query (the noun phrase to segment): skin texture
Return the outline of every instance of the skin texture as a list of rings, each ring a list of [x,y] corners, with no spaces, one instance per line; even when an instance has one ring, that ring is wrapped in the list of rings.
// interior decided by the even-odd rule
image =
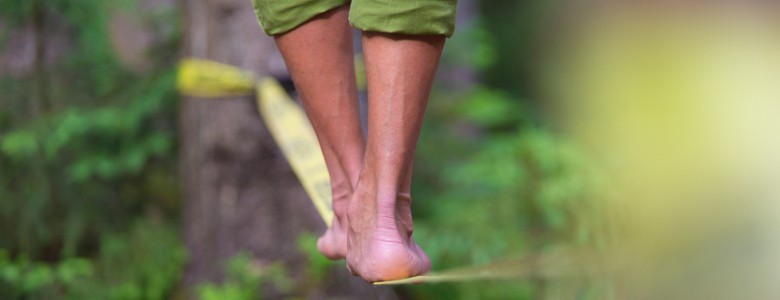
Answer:
[[[345,258],[347,251],[347,207],[361,168],[365,144],[359,117],[358,96],[355,79],[352,30],[347,21],[348,7],[344,6],[318,16],[292,31],[275,37],[276,41],[294,81],[305,110],[313,126],[319,141],[331,180],[334,217],[332,225],[318,241],[318,250],[331,260]]]
[[[353,273],[370,282],[405,278],[425,273],[430,269],[430,259],[411,237],[413,231],[410,190],[413,159],[431,87],[445,40],[445,36],[417,36],[371,32],[363,32],[363,43],[368,85],[368,129],[367,140],[361,135],[353,60],[352,34],[347,20],[348,7],[341,7],[321,15],[297,28],[275,38],[290,71],[321,145],[332,183],[334,218],[333,224],[318,241],[318,250],[331,259],[346,258],[347,265]]]

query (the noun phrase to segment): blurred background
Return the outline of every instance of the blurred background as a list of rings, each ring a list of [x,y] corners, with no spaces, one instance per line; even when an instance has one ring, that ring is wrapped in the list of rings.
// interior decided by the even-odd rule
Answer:
[[[257,114],[253,96],[216,99],[180,97],[175,88],[177,62],[185,56],[211,59],[290,82],[272,39],[262,34],[249,0],[0,0],[0,299],[728,299],[779,299],[780,291],[774,281],[780,273],[780,188],[780,28],[777,4],[770,1],[630,1],[460,0],[457,32],[447,43],[416,157],[413,188],[416,240],[432,258],[434,271],[478,265],[494,279],[376,288],[350,276],[341,262],[330,262],[316,252],[315,240],[325,227]]]

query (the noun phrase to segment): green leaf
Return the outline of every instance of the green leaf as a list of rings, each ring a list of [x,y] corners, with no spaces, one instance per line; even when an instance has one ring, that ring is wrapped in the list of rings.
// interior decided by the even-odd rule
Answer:
[[[519,102],[503,92],[483,87],[478,87],[471,91],[470,96],[457,107],[456,111],[460,116],[481,126],[487,128],[493,128],[515,124],[523,121],[524,115]]]
[[[19,131],[12,132],[3,137],[0,143],[0,148],[4,154],[14,159],[23,159],[32,156],[38,149],[38,143],[34,132],[26,130],[21,130]]]
[[[23,275],[22,288],[26,291],[31,292],[40,289],[44,286],[48,285],[53,284],[55,278],[51,268],[45,265],[39,264],[35,264],[32,269],[28,271]]]
[[[76,258],[72,258],[64,261],[57,266],[55,271],[58,279],[64,283],[70,283],[80,277],[84,277],[91,276],[94,271],[92,263],[86,259]]]

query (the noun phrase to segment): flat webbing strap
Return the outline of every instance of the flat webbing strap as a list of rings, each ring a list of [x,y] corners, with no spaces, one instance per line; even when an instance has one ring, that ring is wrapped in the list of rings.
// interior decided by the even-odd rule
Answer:
[[[276,142],[280,147],[284,155],[325,223],[330,226],[333,217],[331,189],[329,176],[320,146],[311,125],[303,111],[287,94],[277,81],[271,78],[265,78],[258,83],[257,101],[259,112]]]
[[[325,223],[330,226],[333,216],[331,204],[330,181],[324,159],[315,134],[304,112],[289,96],[274,78],[268,77],[259,80],[253,73],[233,66],[207,60],[189,58],[181,61],[178,71],[177,82],[178,89],[183,95],[205,98],[213,98],[255,95],[259,112],[267,127]]]
[[[298,104],[293,101],[275,79],[269,77],[258,80],[254,74],[232,66],[211,61],[194,59],[184,59],[180,64],[177,81],[178,89],[183,95],[206,98],[241,96],[256,94],[258,110],[267,127],[325,223],[330,226],[333,216],[331,202],[330,181],[324,159],[315,134],[305,114]],[[549,276],[571,265],[565,259],[545,257],[525,258],[507,259],[492,264],[455,269],[405,279],[373,283],[379,285],[465,281],[484,279],[515,278]]]

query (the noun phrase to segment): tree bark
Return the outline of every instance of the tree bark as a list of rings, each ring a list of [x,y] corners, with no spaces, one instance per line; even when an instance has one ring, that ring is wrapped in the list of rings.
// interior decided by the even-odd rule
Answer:
[[[250,251],[259,262],[283,261],[298,284],[302,284],[307,258],[297,249],[297,239],[300,233],[309,232],[319,234],[324,231],[324,225],[259,117],[253,96],[227,99],[204,99],[184,98],[180,104],[181,156],[182,183],[184,191],[184,234],[189,260],[184,276],[184,283],[190,298],[194,297],[192,286],[205,282],[217,282],[222,279],[225,260],[241,251]],[[185,25],[184,56],[206,58],[256,71],[261,76],[267,74],[271,59],[278,58],[273,40],[263,34],[258,24],[249,0],[184,0]],[[375,288],[351,276],[341,268],[336,268],[325,286],[306,289],[306,298],[395,298],[392,290]],[[280,297],[277,291],[263,289],[264,296],[272,298]]]

